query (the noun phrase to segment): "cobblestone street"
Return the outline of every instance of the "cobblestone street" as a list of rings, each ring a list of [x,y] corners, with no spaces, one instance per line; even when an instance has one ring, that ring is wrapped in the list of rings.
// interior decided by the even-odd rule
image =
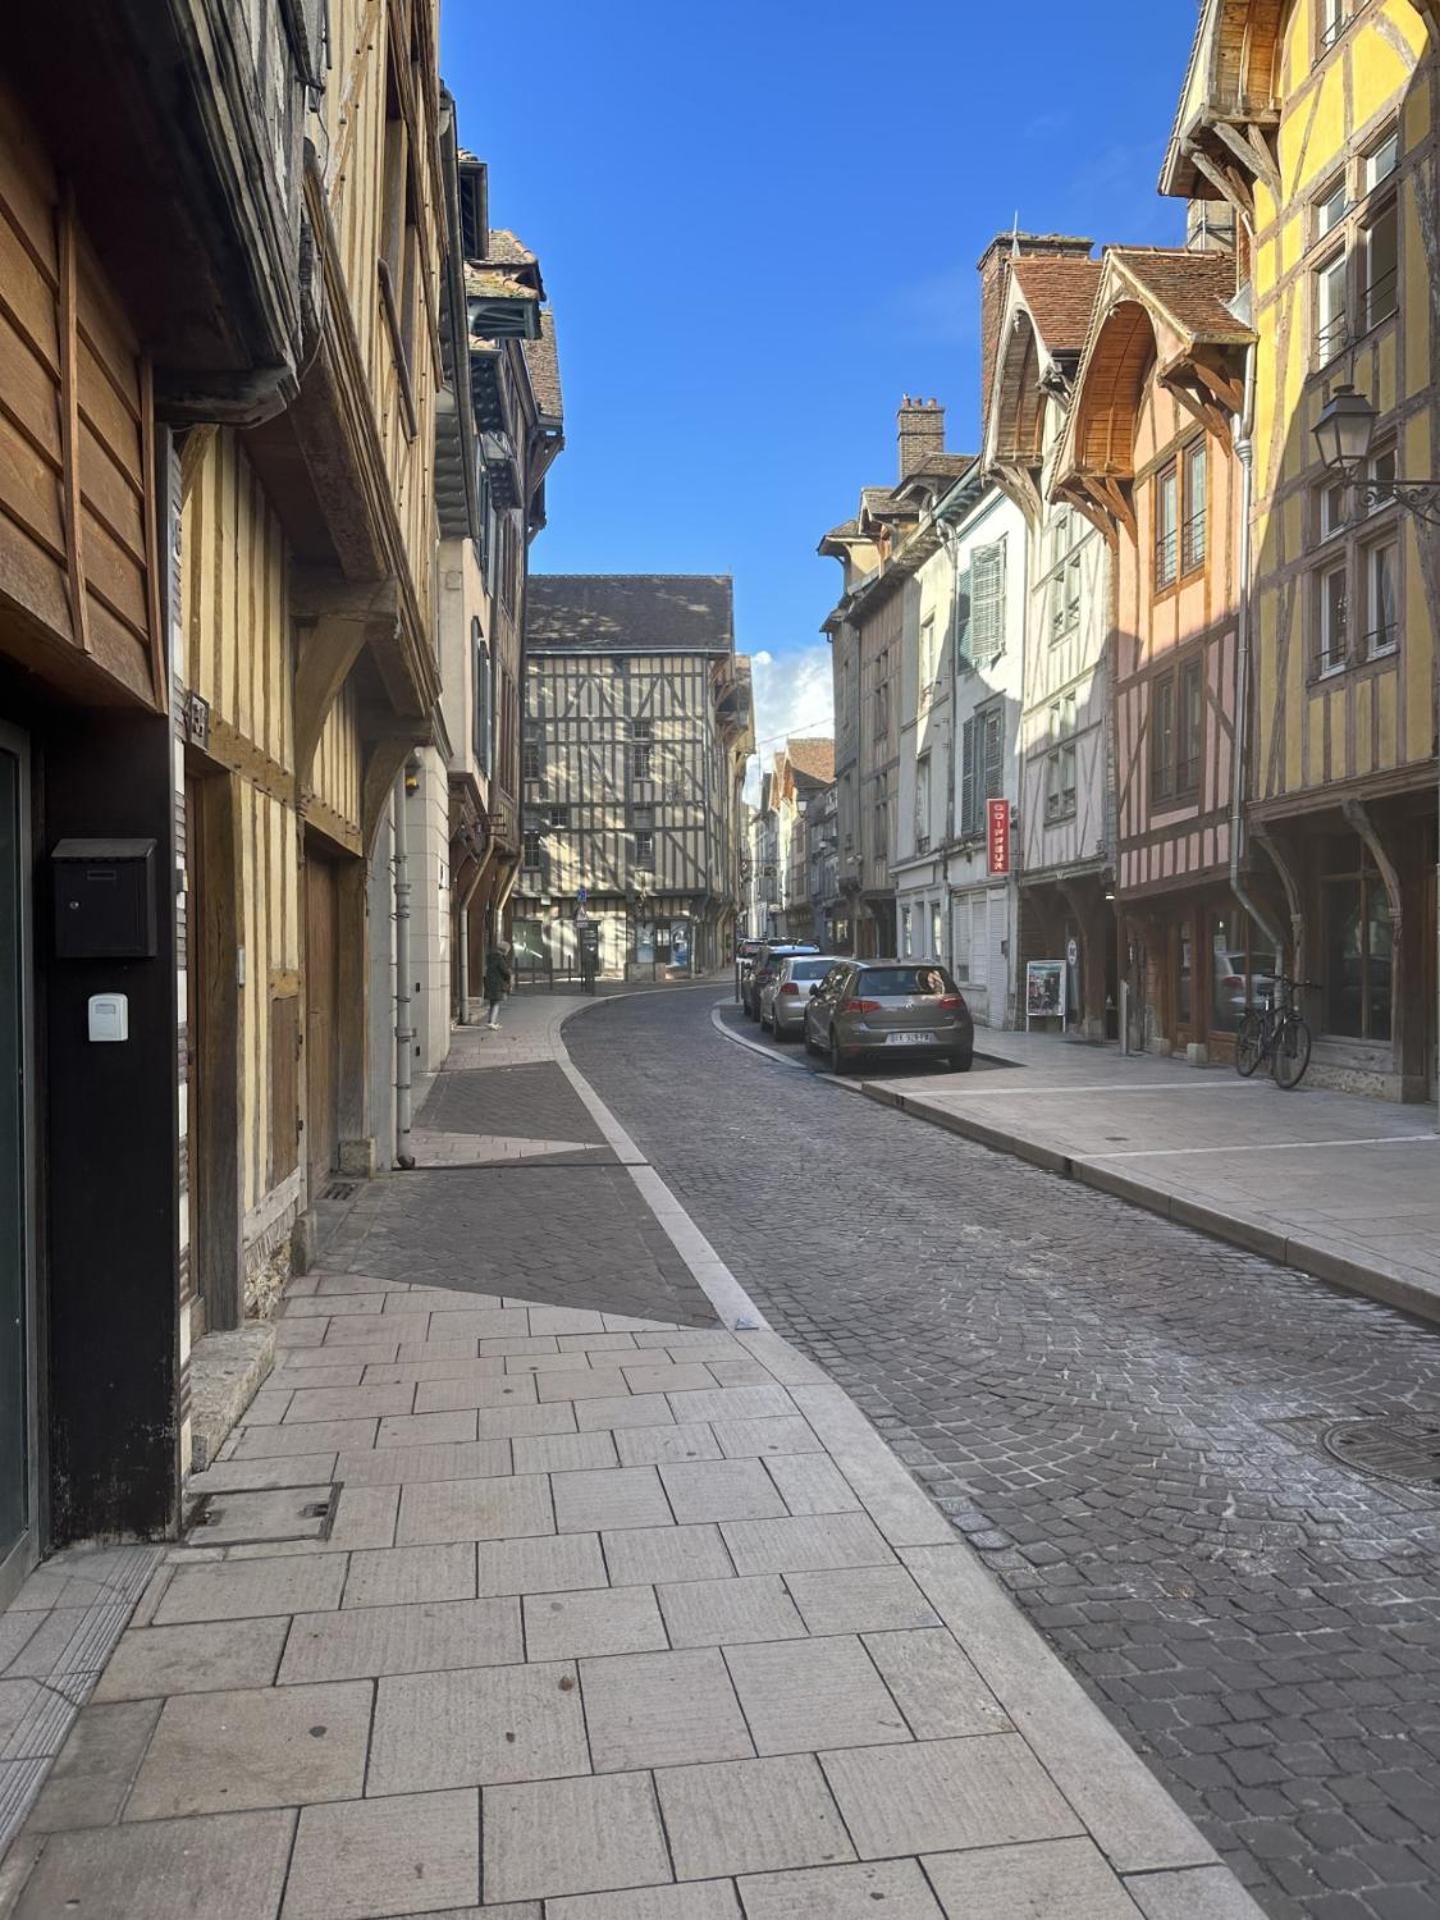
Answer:
[[[711,1025],[712,992],[603,1005],[568,1027],[570,1054],[780,1331],[851,1393],[1276,1920],[1431,1920],[1440,1907],[1440,1490],[1363,1475],[1330,1457],[1321,1438],[1338,1421],[1440,1412],[1440,1335],[1412,1320],[876,1106],[822,1078],[781,1070],[730,1044]]]

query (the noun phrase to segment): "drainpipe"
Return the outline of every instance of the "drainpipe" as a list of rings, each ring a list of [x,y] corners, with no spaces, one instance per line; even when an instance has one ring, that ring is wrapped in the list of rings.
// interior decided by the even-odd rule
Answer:
[[[468,1024],[469,977],[469,951],[468,934],[469,914],[468,907],[461,907],[458,917],[459,960],[459,1003],[457,1024],[463,1026]]]
[[[395,927],[396,1165],[405,1170],[415,1165],[411,1150],[413,1045],[410,930],[412,889],[408,871],[408,832],[405,775],[403,768],[394,785],[394,865]]]
[[[1234,443],[1241,469],[1242,487],[1239,571],[1241,590],[1237,627],[1235,746],[1232,773],[1232,806],[1229,873],[1231,891],[1240,905],[1274,942],[1277,954],[1285,953],[1285,942],[1268,916],[1247,892],[1240,873],[1244,844],[1244,808],[1250,707],[1252,575],[1253,430],[1256,349],[1253,344],[1246,349],[1246,371],[1242,418]]]

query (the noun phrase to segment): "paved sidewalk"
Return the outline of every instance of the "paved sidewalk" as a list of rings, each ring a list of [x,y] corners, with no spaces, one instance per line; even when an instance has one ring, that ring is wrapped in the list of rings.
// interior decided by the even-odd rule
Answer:
[[[374,1184],[375,1215],[286,1292],[277,1368],[194,1493],[207,1498],[186,1541],[167,1550],[0,1873],[3,1920],[372,1920],[404,1914],[455,1920],[866,1920],[876,1910],[900,1920],[1256,1920],[1259,1911],[840,1389],[764,1326],[735,1331],[746,1296],[567,1060],[555,1026],[537,1023],[507,1043],[549,1059],[598,1123],[619,1165],[553,1167],[553,1181],[627,1181],[635,1235],[658,1230],[680,1254],[709,1324],[686,1326],[576,1303],[572,1275],[560,1301],[484,1284],[491,1228],[477,1215],[469,1280],[414,1284],[456,1257],[444,1195],[542,1178],[532,1163],[401,1174]],[[404,1277],[366,1264],[387,1206],[403,1209],[414,1271]],[[410,1193],[434,1190],[432,1213],[412,1211]],[[567,1251],[582,1277],[588,1252],[582,1236]]]
[[[1117,1195],[1311,1274],[1434,1319],[1440,1319],[1440,1140],[1433,1107],[1396,1105],[1305,1087],[1287,1094],[1262,1077],[1246,1082],[1230,1070],[1192,1068],[1174,1061],[1067,1043],[1053,1037],[979,1029],[977,1048],[1017,1069],[980,1075],[868,1080],[863,1091],[874,1099]]]

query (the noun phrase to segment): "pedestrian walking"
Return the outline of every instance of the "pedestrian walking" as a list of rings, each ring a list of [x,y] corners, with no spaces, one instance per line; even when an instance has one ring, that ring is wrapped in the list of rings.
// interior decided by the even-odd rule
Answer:
[[[488,1009],[488,1025],[493,1030],[498,1028],[501,1004],[511,987],[513,975],[508,942],[501,940],[488,952],[484,974],[484,986]]]

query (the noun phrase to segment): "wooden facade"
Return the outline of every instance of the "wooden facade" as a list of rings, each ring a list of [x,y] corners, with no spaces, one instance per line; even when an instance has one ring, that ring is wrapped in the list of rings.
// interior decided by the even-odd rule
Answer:
[[[1163,185],[1225,195],[1252,225],[1255,332],[1253,725],[1246,740],[1246,870],[1282,933],[1293,971],[1318,983],[1305,1008],[1319,1037],[1312,1072],[1319,1082],[1420,1099],[1435,1078],[1436,650],[1440,573],[1433,530],[1385,499],[1339,487],[1321,465],[1312,429],[1328,394],[1343,380],[1361,389],[1379,412],[1368,480],[1431,475],[1440,425],[1437,354],[1436,159],[1437,64],[1425,7],[1394,0],[1328,14],[1313,0],[1281,6],[1222,6],[1203,21],[1190,86]],[[1252,166],[1220,168],[1217,114],[1238,95]]]
[[[168,695],[160,608],[152,369],[80,223],[73,191],[58,178],[20,104],[0,83],[0,346],[5,395],[0,411],[0,594],[6,603],[10,655],[45,679],[87,697],[164,707]]]
[[[1227,253],[1111,251],[1107,256],[1054,479],[1059,492],[1098,523],[1110,541],[1115,780],[1115,891],[1139,1040],[1164,1050],[1191,1049],[1199,1060],[1227,1051],[1249,988],[1251,936],[1238,933],[1229,875],[1238,628],[1244,585],[1240,575],[1241,473],[1230,426],[1240,402],[1248,329],[1229,312],[1237,264]]]

